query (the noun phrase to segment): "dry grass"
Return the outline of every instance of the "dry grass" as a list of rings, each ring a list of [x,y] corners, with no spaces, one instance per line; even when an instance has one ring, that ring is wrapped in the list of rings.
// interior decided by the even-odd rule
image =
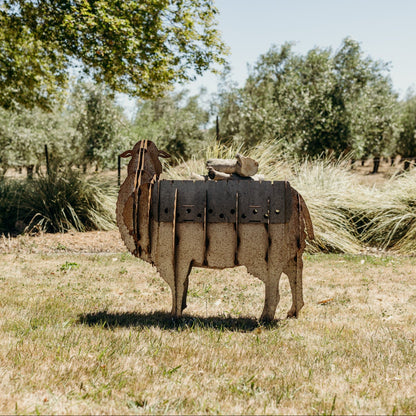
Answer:
[[[368,160],[364,167],[360,162],[351,167],[351,160],[347,157],[337,160],[325,157],[315,160],[297,161],[284,156],[279,147],[279,143],[270,143],[264,142],[244,153],[259,162],[259,172],[267,180],[288,180],[304,198],[308,206],[314,225],[316,240],[308,243],[307,252],[312,253],[327,252],[360,254],[368,246],[378,249],[393,249],[403,254],[412,255],[416,254],[416,215],[415,211],[416,201],[415,191],[416,169],[403,175],[402,166],[397,159],[393,166],[383,160],[378,174],[370,174],[374,163]],[[174,167],[165,166],[165,178],[176,179],[190,179],[193,173],[206,174],[205,161],[210,158],[231,158],[242,149],[232,144],[228,146],[213,142],[207,148],[205,153]]]
[[[415,348],[416,303],[414,273],[415,258],[333,255],[307,255],[305,261],[304,287],[306,304],[298,320],[283,319],[263,327],[256,320],[262,310],[263,284],[246,274],[243,268],[218,271],[195,269],[191,276],[187,314],[184,319],[175,322],[169,317],[170,291],[151,266],[130,256],[117,246],[115,233],[77,233],[49,241],[43,236],[3,241],[0,269],[0,414],[7,414],[278,414],[415,414],[416,353]],[[281,285],[282,300],[277,316],[283,317],[291,302],[287,279],[283,277]],[[113,253],[98,253],[106,235]]]
[[[365,202],[365,214],[370,220],[364,229],[363,238],[373,244],[383,248],[391,249],[405,254],[416,255],[416,169],[411,170],[411,171],[393,178],[386,182],[379,190],[373,189],[372,198],[368,198]]]
[[[308,252],[339,252],[358,253],[363,248],[356,234],[354,225],[351,220],[351,211],[357,207],[357,195],[365,193],[360,191],[361,186],[354,180],[356,176],[346,165],[345,161],[334,162],[327,159],[323,159],[312,162],[308,161],[303,163],[285,160],[276,144],[262,143],[246,154],[259,162],[259,172],[268,180],[289,180],[296,190],[300,192],[305,199],[310,211],[315,230],[316,240],[308,246]],[[239,149],[235,149],[222,145],[215,144],[207,149],[207,153],[204,158],[190,160],[175,167],[166,169],[166,176],[173,179],[189,179],[192,173],[206,174],[205,161],[211,157],[232,158]]]

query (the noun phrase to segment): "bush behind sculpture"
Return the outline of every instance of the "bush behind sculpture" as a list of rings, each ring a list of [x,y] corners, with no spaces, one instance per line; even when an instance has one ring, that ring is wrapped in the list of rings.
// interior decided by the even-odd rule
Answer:
[[[79,174],[70,170],[45,176],[41,176],[33,180],[19,181],[20,180],[3,179],[0,183],[0,233],[18,233],[24,230],[41,230],[47,232],[63,232],[71,230],[84,231],[97,229],[106,230],[114,227],[114,196],[109,188],[105,191],[102,186],[87,180]]]

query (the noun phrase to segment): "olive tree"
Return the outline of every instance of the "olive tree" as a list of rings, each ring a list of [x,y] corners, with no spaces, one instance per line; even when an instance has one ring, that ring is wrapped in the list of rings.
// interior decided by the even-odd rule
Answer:
[[[396,145],[396,152],[406,159],[416,158],[416,95],[410,90],[405,99],[400,104],[400,116],[399,121],[400,131]]]
[[[189,96],[187,91],[172,93],[160,99],[143,101],[139,103],[138,109],[130,135],[132,143],[142,139],[149,139],[154,141],[157,145],[170,153],[177,159],[186,159],[199,150],[206,136],[205,131],[206,126],[209,120],[209,111],[201,107],[200,100],[201,95]]]
[[[92,1],[70,0],[0,0],[0,106],[10,108],[19,104],[29,107],[36,105],[49,109],[54,99],[59,98],[71,71],[77,68],[97,83],[103,83],[113,90],[144,98],[160,96],[177,82],[185,82],[207,70],[223,64],[227,49],[221,40],[217,28],[216,16],[218,12],[212,0],[110,0]]]
[[[387,73],[388,68],[383,64],[364,56],[357,42],[348,37],[334,54],[331,49],[314,48],[305,55],[294,54],[292,43],[286,43],[280,47],[274,46],[265,54],[260,56],[252,70],[243,88],[230,90],[228,95],[223,93],[219,97],[218,109],[221,120],[221,132],[224,139],[239,136],[247,146],[252,146],[263,140],[279,141],[284,149],[301,157],[316,156],[329,151],[337,156],[352,151],[355,157],[370,156],[380,156],[389,146],[389,141],[393,140],[396,129],[396,114],[395,107],[397,100]]]

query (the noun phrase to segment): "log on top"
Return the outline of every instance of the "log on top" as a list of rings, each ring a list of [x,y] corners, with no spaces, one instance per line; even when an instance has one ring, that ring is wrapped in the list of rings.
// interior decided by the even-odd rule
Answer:
[[[235,159],[209,159],[206,163],[209,172],[215,172],[225,174],[236,174],[243,177],[248,177],[252,176],[256,174],[258,170],[258,162],[253,159],[249,157],[246,157],[240,154],[237,154]]]

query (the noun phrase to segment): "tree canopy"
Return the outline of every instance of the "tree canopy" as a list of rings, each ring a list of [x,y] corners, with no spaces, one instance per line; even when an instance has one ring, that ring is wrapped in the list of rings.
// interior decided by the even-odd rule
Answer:
[[[400,102],[400,132],[399,137],[397,141],[397,153],[407,158],[416,156],[416,95],[413,91],[409,91],[409,93],[404,101]]]
[[[316,156],[330,149],[337,155],[353,150],[355,157],[372,156],[380,156],[387,148],[395,133],[397,95],[393,91],[390,79],[386,74],[386,65],[363,55],[358,43],[348,37],[334,54],[331,49],[313,48],[305,56],[294,54],[291,43],[286,43],[279,47],[272,47],[266,54],[261,55],[251,72],[243,88],[232,88],[221,93],[219,99],[219,109],[222,137],[226,139],[240,137],[248,147],[264,140],[280,141],[285,149],[300,156]]]
[[[227,49],[220,38],[215,18],[218,12],[211,0],[13,0],[0,0],[0,107],[13,108],[17,103],[29,107],[36,104],[46,108],[50,105],[53,98],[58,97],[71,69],[78,68],[98,83],[104,83],[113,90],[144,98],[158,97],[175,83],[187,81],[209,69],[215,69],[216,64],[223,64]]]
[[[172,93],[162,98],[155,100],[150,100],[139,103],[138,111],[134,120],[130,134],[132,145],[138,140],[151,138],[156,143],[158,147],[167,151],[174,157],[171,163],[174,163],[182,158],[187,159],[196,154],[204,144],[204,141],[207,137],[205,129],[209,120],[209,112],[200,105],[199,101],[204,92],[196,96],[188,96],[187,90],[177,93]]]

